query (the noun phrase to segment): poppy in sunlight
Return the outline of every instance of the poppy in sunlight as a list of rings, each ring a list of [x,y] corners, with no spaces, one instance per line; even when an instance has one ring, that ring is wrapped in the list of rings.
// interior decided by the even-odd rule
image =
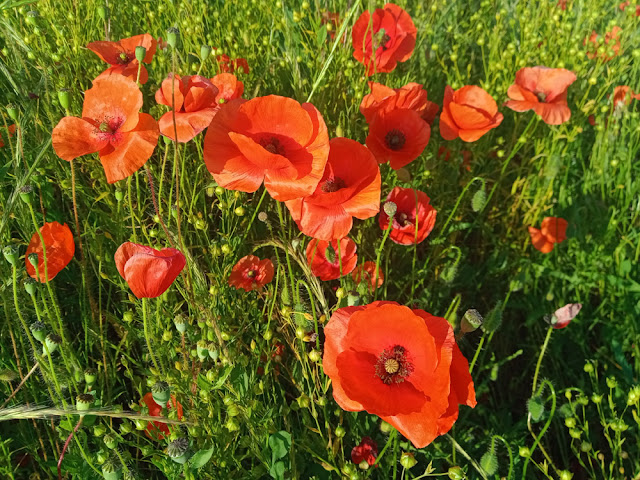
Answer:
[[[370,466],[374,465],[378,454],[378,448],[376,442],[368,436],[366,436],[361,439],[361,443],[354,447],[351,452],[351,458],[353,463],[357,465],[361,464],[362,462],[366,462]]]
[[[330,38],[334,41],[337,30],[339,30],[341,23],[339,13],[335,12],[323,11],[321,17],[321,25],[327,25],[327,31]]]
[[[521,68],[516,74],[515,83],[509,87],[507,94],[510,99],[504,105],[515,111],[522,112],[533,109],[536,114],[541,117],[544,122],[550,125],[559,125],[569,120],[572,115],[567,103],[567,89],[577,78],[573,72],[565,69],[555,69],[542,66]]]
[[[560,243],[566,239],[566,230],[568,226],[568,222],[562,218],[552,217],[547,217],[543,219],[540,229],[529,227],[528,228],[533,246],[542,253],[548,253],[552,251],[556,243]]]
[[[219,110],[207,131],[204,141],[204,162],[217,183],[224,188],[254,193],[264,181],[266,189],[275,200],[284,201],[307,196],[314,192],[323,174],[329,153],[329,140],[326,126],[318,110],[310,103],[301,104],[290,98],[272,95],[249,100],[235,99]]]
[[[388,195],[387,202],[393,202],[397,208],[393,216],[391,230],[389,238],[397,244],[408,245],[420,243],[426,239],[434,227],[437,213],[434,207],[430,205],[430,198],[423,192],[409,188],[395,187]],[[379,224],[381,229],[386,230],[389,226],[389,216],[384,208],[379,215]]]
[[[216,100],[219,90],[209,79],[198,75],[181,77],[171,75],[163,81],[160,89],[156,92],[155,97],[157,103],[174,108],[175,112],[175,127],[174,123],[174,113],[170,111],[164,114],[158,121],[161,134],[175,141],[176,130],[179,142],[188,142],[209,126],[219,106]],[[171,99],[175,97],[175,108]]]
[[[142,94],[136,83],[122,76],[114,75],[96,79],[90,89],[85,92],[82,117],[63,117],[52,131],[52,144],[57,155],[64,160],[70,161],[77,157],[98,152],[108,182],[113,183],[128,177],[142,167],[151,156],[157,144],[159,133],[157,122],[151,115],[139,112],[143,102]]]
[[[323,281],[327,281],[337,279],[352,272],[357,264],[356,245],[354,241],[347,237],[338,241],[334,240],[330,242],[322,240],[312,239],[309,243],[306,250],[307,261],[310,266],[312,273]]]
[[[352,227],[354,217],[361,219],[371,218],[379,212],[381,180],[379,168],[372,154],[366,147],[351,139],[340,137],[331,140],[328,160],[323,175],[314,192],[306,197],[287,201],[286,205],[302,233],[311,237],[326,240],[336,240],[347,236]]]
[[[7,139],[13,137],[15,133],[16,129],[16,125],[12,124],[7,127],[6,132]],[[4,147],[5,143],[3,137],[3,133],[1,133],[5,130],[4,126],[3,128],[0,128],[0,148]]]
[[[272,281],[274,274],[274,266],[270,259],[261,259],[253,255],[249,255],[240,259],[233,267],[228,281],[229,285],[239,289],[243,289],[247,292],[261,288]]]
[[[600,44],[599,41],[600,36],[594,30],[590,36],[584,42],[584,44],[587,48],[587,57],[590,59],[599,59],[604,62],[608,62],[620,54],[621,43],[618,37],[621,31],[622,31],[620,27],[614,25],[613,29],[605,34],[602,45],[606,51],[602,52],[598,52]]]
[[[391,168],[396,170],[405,166],[420,156],[429,142],[431,131],[429,124],[414,110],[404,109],[397,109],[387,112],[378,112],[370,124],[369,133],[366,139],[366,144],[380,164],[389,162]]]
[[[43,283],[51,280],[62,270],[67,266],[72,259],[75,253],[75,246],[72,233],[67,224],[63,225],[55,221],[45,223],[40,229],[40,233],[44,242],[44,249],[40,236],[37,232],[33,235],[27,248],[25,256],[25,262],[27,273],[33,278]],[[36,268],[29,259],[30,254],[37,254],[37,273]],[[46,270],[44,259],[46,255]]]
[[[377,301],[368,305],[340,308],[331,317],[324,329],[325,335],[323,366],[325,374],[331,378],[334,398],[340,407],[348,411],[366,411],[377,416],[394,427],[417,448],[423,448],[439,436],[449,431],[457,418],[460,404],[472,407],[476,405],[475,390],[468,363],[455,342],[453,327],[443,318],[434,316],[420,309],[411,309],[395,302]]]
[[[215,100],[218,108],[234,99],[241,97],[244,91],[244,86],[243,82],[238,80],[236,76],[230,73],[221,73],[210,79],[211,82],[218,90]]]
[[[125,242],[115,252],[115,261],[118,271],[133,293],[138,298],[155,298],[161,295],[171,286],[183,269],[186,263],[184,255],[175,248],[165,248],[158,250],[151,247],[137,244],[130,242]]]
[[[619,6],[619,7],[621,11],[625,11],[626,7],[627,7],[632,3],[628,0],[624,2],[622,2]],[[635,6],[635,15],[636,17],[640,17],[640,4],[636,5]]]
[[[160,440],[163,440],[165,435],[169,435],[171,433],[170,428],[166,423],[159,421],[150,421],[147,425],[145,433],[149,438]],[[148,392],[144,396],[140,404],[147,407],[149,412],[149,416],[156,417],[162,417],[163,409],[154,399],[152,392]],[[180,421],[183,417],[183,407],[172,394],[166,405],[166,409],[169,410],[177,409],[177,417]]]
[[[453,140],[459,137],[466,142],[473,142],[477,140],[490,130],[497,127],[503,121],[503,115],[499,112],[495,100],[483,89],[474,85],[468,85],[454,91],[450,86],[446,86],[444,96],[442,112],[440,116],[440,134],[446,140]]]
[[[231,60],[229,56],[225,54],[217,55],[216,59],[218,63],[221,72],[226,73],[233,73],[241,70],[245,74],[250,73],[250,69],[247,60],[243,58],[239,58]]]
[[[368,284],[370,291],[373,291],[383,285],[384,281],[384,274],[381,267],[378,267],[378,271],[377,274],[374,273],[376,268],[376,262],[371,261],[367,261],[363,264],[357,266],[352,273],[352,277],[356,284],[363,282]]]
[[[135,54],[136,47],[140,46],[145,47],[146,51],[143,63],[150,64],[156,51],[157,41],[150,34],[142,34],[112,42],[108,41],[98,41],[87,44],[87,48],[92,51],[111,66],[99,75],[97,78],[113,75],[122,75],[129,78],[135,82],[138,74],[139,63]],[[148,74],[145,66],[140,66],[140,84],[145,84],[148,79]]]
[[[384,85],[374,82],[369,82],[371,93],[366,95],[363,99],[360,105],[360,111],[365,117],[367,123],[371,123],[378,112],[389,112],[396,109],[406,109],[415,111],[431,126],[439,109],[439,105],[427,100],[427,92],[419,83],[410,83],[398,89],[393,89]]]
[[[624,105],[630,105],[633,99],[640,100],[640,93],[636,94],[633,92],[629,86],[615,86],[613,94],[613,103],[614,109]]]
[[[555,329],[562,329],[568,326],[573,319],[575,318],[582,308],[582,304],[578,303],[568,304],[560,308],[550,315],[545,315],[545,320]]]
[[[354,57],[366,67],[366,74],[370,76],[375,73],[390,72],[394,70],[398,62],[404,62],[410,58],[415,47],[417,30],[409,14],[399,6],[388,2],[383,8],[377,8],[372,16],[369,11],[363,12],[354,25],[352,31],[352,42],[354,50]]]

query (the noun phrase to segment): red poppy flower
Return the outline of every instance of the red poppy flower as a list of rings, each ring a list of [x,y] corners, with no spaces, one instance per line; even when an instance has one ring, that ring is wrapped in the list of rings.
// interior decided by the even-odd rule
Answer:
[[[173,248],[165,248],[160,250],[126,241],[115,252],[115,262],[119,273],[128,284],[134,295],[138,298],[155,298],[163,294],[172,284],[185,266],[186,260],[181,252]]]
[[[146,53],[142,63],[151,63],[156,50],[157,41],[149,34],[142,34],[112,42],[106,41],[98,41],[87,44],[87,48],[92,51],[104,61],[112,66],[100,74],[97,78],[113,75],[122,75],[129,78],[135,82],[138,74],[139,63],[135,55],[135,50],[138,45],[146,48]],[[143,65],[140,69],[140,76],[139,80],[141,84],[145,84],[148,79],[148,74],[146,69]]]
[[[557,7],[564,11],[565,10],[566,10],[568,0],[558,0],[558,2],[556,6]]]
[[[216,86],[218,90],[216,97],[216,104],[219,106],[229,102],[234,99],[241,97],[244,91],[244,86],[243,82],[239,81],[235,75],[228,73],[221,73],[210,79],[212,84]]]
[[[378,112],[389,112],[396,109],[406,109],[415,111],[431,126],[439,109],[438,105],[427,100],[427,91],[423,89],[421,84],[415,83],[410,83],[398,89],[394,89],[375,82],[369,82],[371,93],[365,96],[362,101],[360,107],[360,111],[365,117],[367,123],[371,123]]]
[[[163,440],[165,435],[171,434],[169,426],[165,423],[160,421],[154,421],[152,422],[148,422],[145,433],[150,438],[159,440]],[[156,403],[151,392],[147,392],[144,396],[140,404],[147,407],[149,411],[149,415],[155,417],[162,417],[162,406]],[[166,405],[167,410],[171,410],[177,407],[177,417],[180,421],[183,417],[183,409],[181,404],[177,401],[175,396],[173,394]]]
[[[587,46],[587,57],[591,59],[599,58],[604,62],[609,61],[619,55],[621,46],[618,36],[621,31],[621,27],[614,26],[612,30],[604,35],[604,45],[610,48],[612,52],[611,54],[607,53],[607,52],[600,54],[597,51],[599,45],[598,42],[599,35],[594,30],[588,39],[587,39],[582,43]]]
[[[328,34],[333,41],[335,39],[336,31],[339,30],[341,24],[340,19],[339,13],[335,12],[323,11],[321,17],[321,25],[331,25],[331,30],[328,31]]]
[[[82,118],[63,117],[52,132],[52,144],[57,155],[64,160],[70,161],[77,157],[98,152],[108,182],[113,183],[131,175],[145,164],[154,151],[159,135],[157,122],[151,115],[139,112],[143,102],[142,94],[135,82],[118,75],[95,79],[92,89],[86,90]]]
[[[312,273],[324,281],[337,279],[352,272],[357,264],[356,245],[350,238],[346,237],[339,241],[335,240],[330,242],[322,240],[312,239],[309,243],[306,250],[307,261],[311,268]]]
[[[396,203],[397,211],[393,217],[391,231],[388,237],[397,244],[406,245],[410,245],[416,243],[421,243],[431,232],[435,224],[437,212],[430,204],[430,198],[423,192],[409,188],[395,187],[388,196],[386,201]],[[380,214],[379,219],[379,224],[381,229],[386,230],[389,224],[389,217],[383,208]]]
[[[7,136],[8,138],[12,138],[15,134],[16,126],[17,125],[13,124],[7,127]],[[5,145],[2,134],[0,132],[0,148],[4,147]]]
[[[620,10],[625,11],[623,10],[632,3],[628,0],[624,2],[622,2],[619,6]],[[635,8],[635,15],[636,17],[640,17],[640,5],[636,5]]]
[[[354,57],[367,68],[366,74],[371,76],[375,73],[390,72],[394,70],[398,62],[404,62],[410,58],[415,47],[417,30],[409,14],[400,7],[389,2],[381,9],[376,9],[372,17],[369,11],[365,11],[354,24],[352,32],[352,42],[354,50]]]
[[[306,103],[301,105],[293,99],[272,95],[249,100],[235,99],[217,113],[206,134],[204,142],[204,159],[207,167],[218,184],[225,188],[247,192],[255,192],[264,181],[265,187],[274,199],[284,201],[307,196],[314,192],[323,174],[329,153],[329,145],[327,129],[321,115],[313,105]]]
[[[242,58],[231,60],[229,56],[225,54],[219,55],[216,58],[221,72],[226,73],[233,73],[241,68],[243,73],[248,74],[250,70],[248,63],[246,59]]]
[[[624,105],[630,105],[632,99],[640,100],[640,93],[636,94],[627,86],[616,86],[614,89],[613,100],[613,104],[614,108]]]
[[[155,99],[159,104],[166,105],[175,109],[175,120],[176,124],[174,131],[173,115],[171,111],[164,114],[159,121],[160,133],[175,141],[175,133],[177,129],[178,141],[183,143],[189,141],[209,126],[218,108],[216,98],[218,94],[218,88],[208,79],[199,75],[180,77],[171,75],[163,81],[161,88],[155,93]],[[172,100],[175,96],[175,108],[174,108]]]
[[[565,69],[554,69],[542,66],[521,68],[516,74],[515,84],[510,86],[507,93],[510,99],[504,105],[515,111],[522,112],[532,109],[546,123],[552,125],[558,125],[570,120],[571,112],[567,104],[567,89],[577,78],[573,72]]]
[[[483,89],[477,86],[469,85],[454,91],[450,86],[446,86],[444,95],[443,108],[440,118],[440,133],[445,140],[453,140],[459,137],[466,142],[472,142],[477,140],[490,130],[497,127],[503,121],[503,115],[499,112],[495,100]]]
[[[553,217],[547,217],[542,220],[541,229],[539,229],[532,227],[528,227],[533,246],[542,253],[548,253],[552,251],[556,243],[560,243],[566,239],[566,230],[568,225],[567,221],[561,218]]]
[[[374,273],[376,268],[376,262],[370,261],[366,261],[364,264],[357,266],[353,272],[352,277],[357,285],[361,282],[366,282],[369,286],[370,291],[373,291],[383,285],[384,281],[384,275],[382,268],[378,267],[377,275]]]
[[[396,170],[405,166],[417,158],[424,150],[429,141],[431,130],[429,124],[421,118],[419,114],[412,110],[404,109],[398,109],[387,112],[378,112],[374,117],[370,125],[369,134],[366,139],[366,143],[378,162],[382,164],[388,162],[392,168]]]
[[[74,256],[75,250],[75,246],[72,233],[67,224],[62,225],[55,221],[45,223],[40,229],[40,233],[44,242],[44,249],[39,235],[36,231],[32,237],[26,251],[25,258],[25,262],[27,273],[33,278],[43,283],[51,280],[63,269],[67,266]],[[31,263],[28,258],[31,253],[36,253],[38,257],[37,273],[35,268]],[[45,278],[45,267],[44,258],[45,254],[47,259],[46,270],[46,281]]]
[[[259,289],[272,281],[274,274],[274,267],[272,262],[268,259],[262,260],[256,256],[249,255],[240,259],[233,267],[228,282],[230,286],[234,286],[238,289],[243,289],[248,292],[252,290]]]
[[[381,179],[379,168],[371,152],[364,146],[353,140],[340,137],[331,140],[328,160],[323,175],[314,192],[306,197],[287,201],[286,205],[301,231],[306,235],[323,240],[335,240],[347,236],[352,227],[354,217],[361,219],[371,218],[379,212]]]
[[[378,454],[378,448],[376,442],[368,436],[364,436],[361,441],[360,444],[354,447],[351,452],[351,458],[353,463],[357,465],[365,461],[371,466],[375,464],[376,458]]]
[[[458,416],[458,405],[463,403],[473,408],[476,404],[474,387],[467,362],[455,342],[453,329],[446,320],[418,309],[410,309],[395,302],[375,302],[368,305],[337,309],[324,329],[326,336],[323,359],[324,372],[332,379],[334,400],[346,411],[366,411],[380,417],[409,439],[416,448],[423,448],[439,436],[449,431]]]

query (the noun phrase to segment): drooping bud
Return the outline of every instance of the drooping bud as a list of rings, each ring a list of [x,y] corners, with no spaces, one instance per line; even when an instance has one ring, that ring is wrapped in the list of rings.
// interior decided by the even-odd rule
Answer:
[[[34,338],[40,342],[44,342],[46,335],[46,327],[44,323],[39,321],[35,321],[30,326],[30,330]]]
[[[454,467],[450,467],[447,473],[449,479],[454,480],[462,480],[466,477],[465,476],[464,472],[461,467],[457,466],[452,466]]]
[[[188,460],[189,442],[188,438],[179,438],[169,443],[167,447],[167,455],[175,462],[179,464],[184,464]]]
[[[179,39],[180,32],[178,28],[176,27],[172,27],[167,30],[167,40],[166,40],[168,45],[175,49],[177,47]]]
[[[43,349],[43,354],[49,353],[50,354],[56,351],[58,347],[62,341],[61,337],[55,334],[51,333],[45,338]]]
[[[69,89],[60,89],[57,93],[59,102],[63,109],[68,110],[70,107],[70,93]]]
[[[207,59],[210,55],[212,50],[211,46],[205,44],[201,46],[200,51],[200,58],[202,62],[206,61]]]
[[[142,63],[146,55],[146,48],[143,46],[136,46],[135,51],[135,56],[136,60],[140,63]]]
[[[394,202],[388,201],[384,204],[383,208],[384,212],[390,217],[393,217],[397,212],[397,206]]]
[[[170,387],[168,383],[164,381],[157,381],[151,388],[152,395],[155,402],[164,408],[170,399]]]
[[[483,318],[477,310],[473,309],[468,309],[465,313],[461,322],[460,328],[462,333],[466,334],[474,331],[481,326],[483,322]]]
[[[3,248],[3,254],[8,263],[14,266],[17,266],[19,255],[19,250],[17,246],[9,245]]]
[[[33,200],[33,194],[34,188],[30,185],[26,185],[22,187],[21,187],[18,192],[21,199],[25,204],[31,204]]]
[[[29,295],[33,297],[36,293],[36,287],[38,282],[34,279],[30,277],[28,277],[24,282],[24,286],[25,290]]]

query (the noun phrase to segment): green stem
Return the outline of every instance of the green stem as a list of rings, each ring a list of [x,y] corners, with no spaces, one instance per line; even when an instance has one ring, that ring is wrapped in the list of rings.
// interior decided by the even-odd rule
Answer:
[[[535,394],[539,372],[542,360],[550,339],[553,328],[551,325],[548,329],[547,334],[540,353],[537,363],[534,375],[532,389],[532,396],[536,395]]]
[[[147,309],[147,299],[142,297],[143,326],[144,334],[147,346],[153,363],[157,371],[159,372],[161,371],[157,362],[151,345],[151,341],[148,330]]]

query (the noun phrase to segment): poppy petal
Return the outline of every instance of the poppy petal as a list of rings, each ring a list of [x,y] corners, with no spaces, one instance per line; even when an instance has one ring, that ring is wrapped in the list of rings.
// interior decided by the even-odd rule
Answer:
[[[63,117],[52,131],[52,143],[54,150],[58,156],[64,160],[70,161],[81,156],[97,152],[106,146],[109,141],[107,138],[101,138],[100,133],[94,125],[81,118],[73,117]]]
[[[99,123],[106,121],[112,121],[118,124],[118,130],[124,132],[132,130],[138,123],[138,113],[143,103],[142,94],[136,83],[124,77],[116,75],[102,78],[97,78],[90,89],[86,91],[82,114],[83,118],[95,120]]]

